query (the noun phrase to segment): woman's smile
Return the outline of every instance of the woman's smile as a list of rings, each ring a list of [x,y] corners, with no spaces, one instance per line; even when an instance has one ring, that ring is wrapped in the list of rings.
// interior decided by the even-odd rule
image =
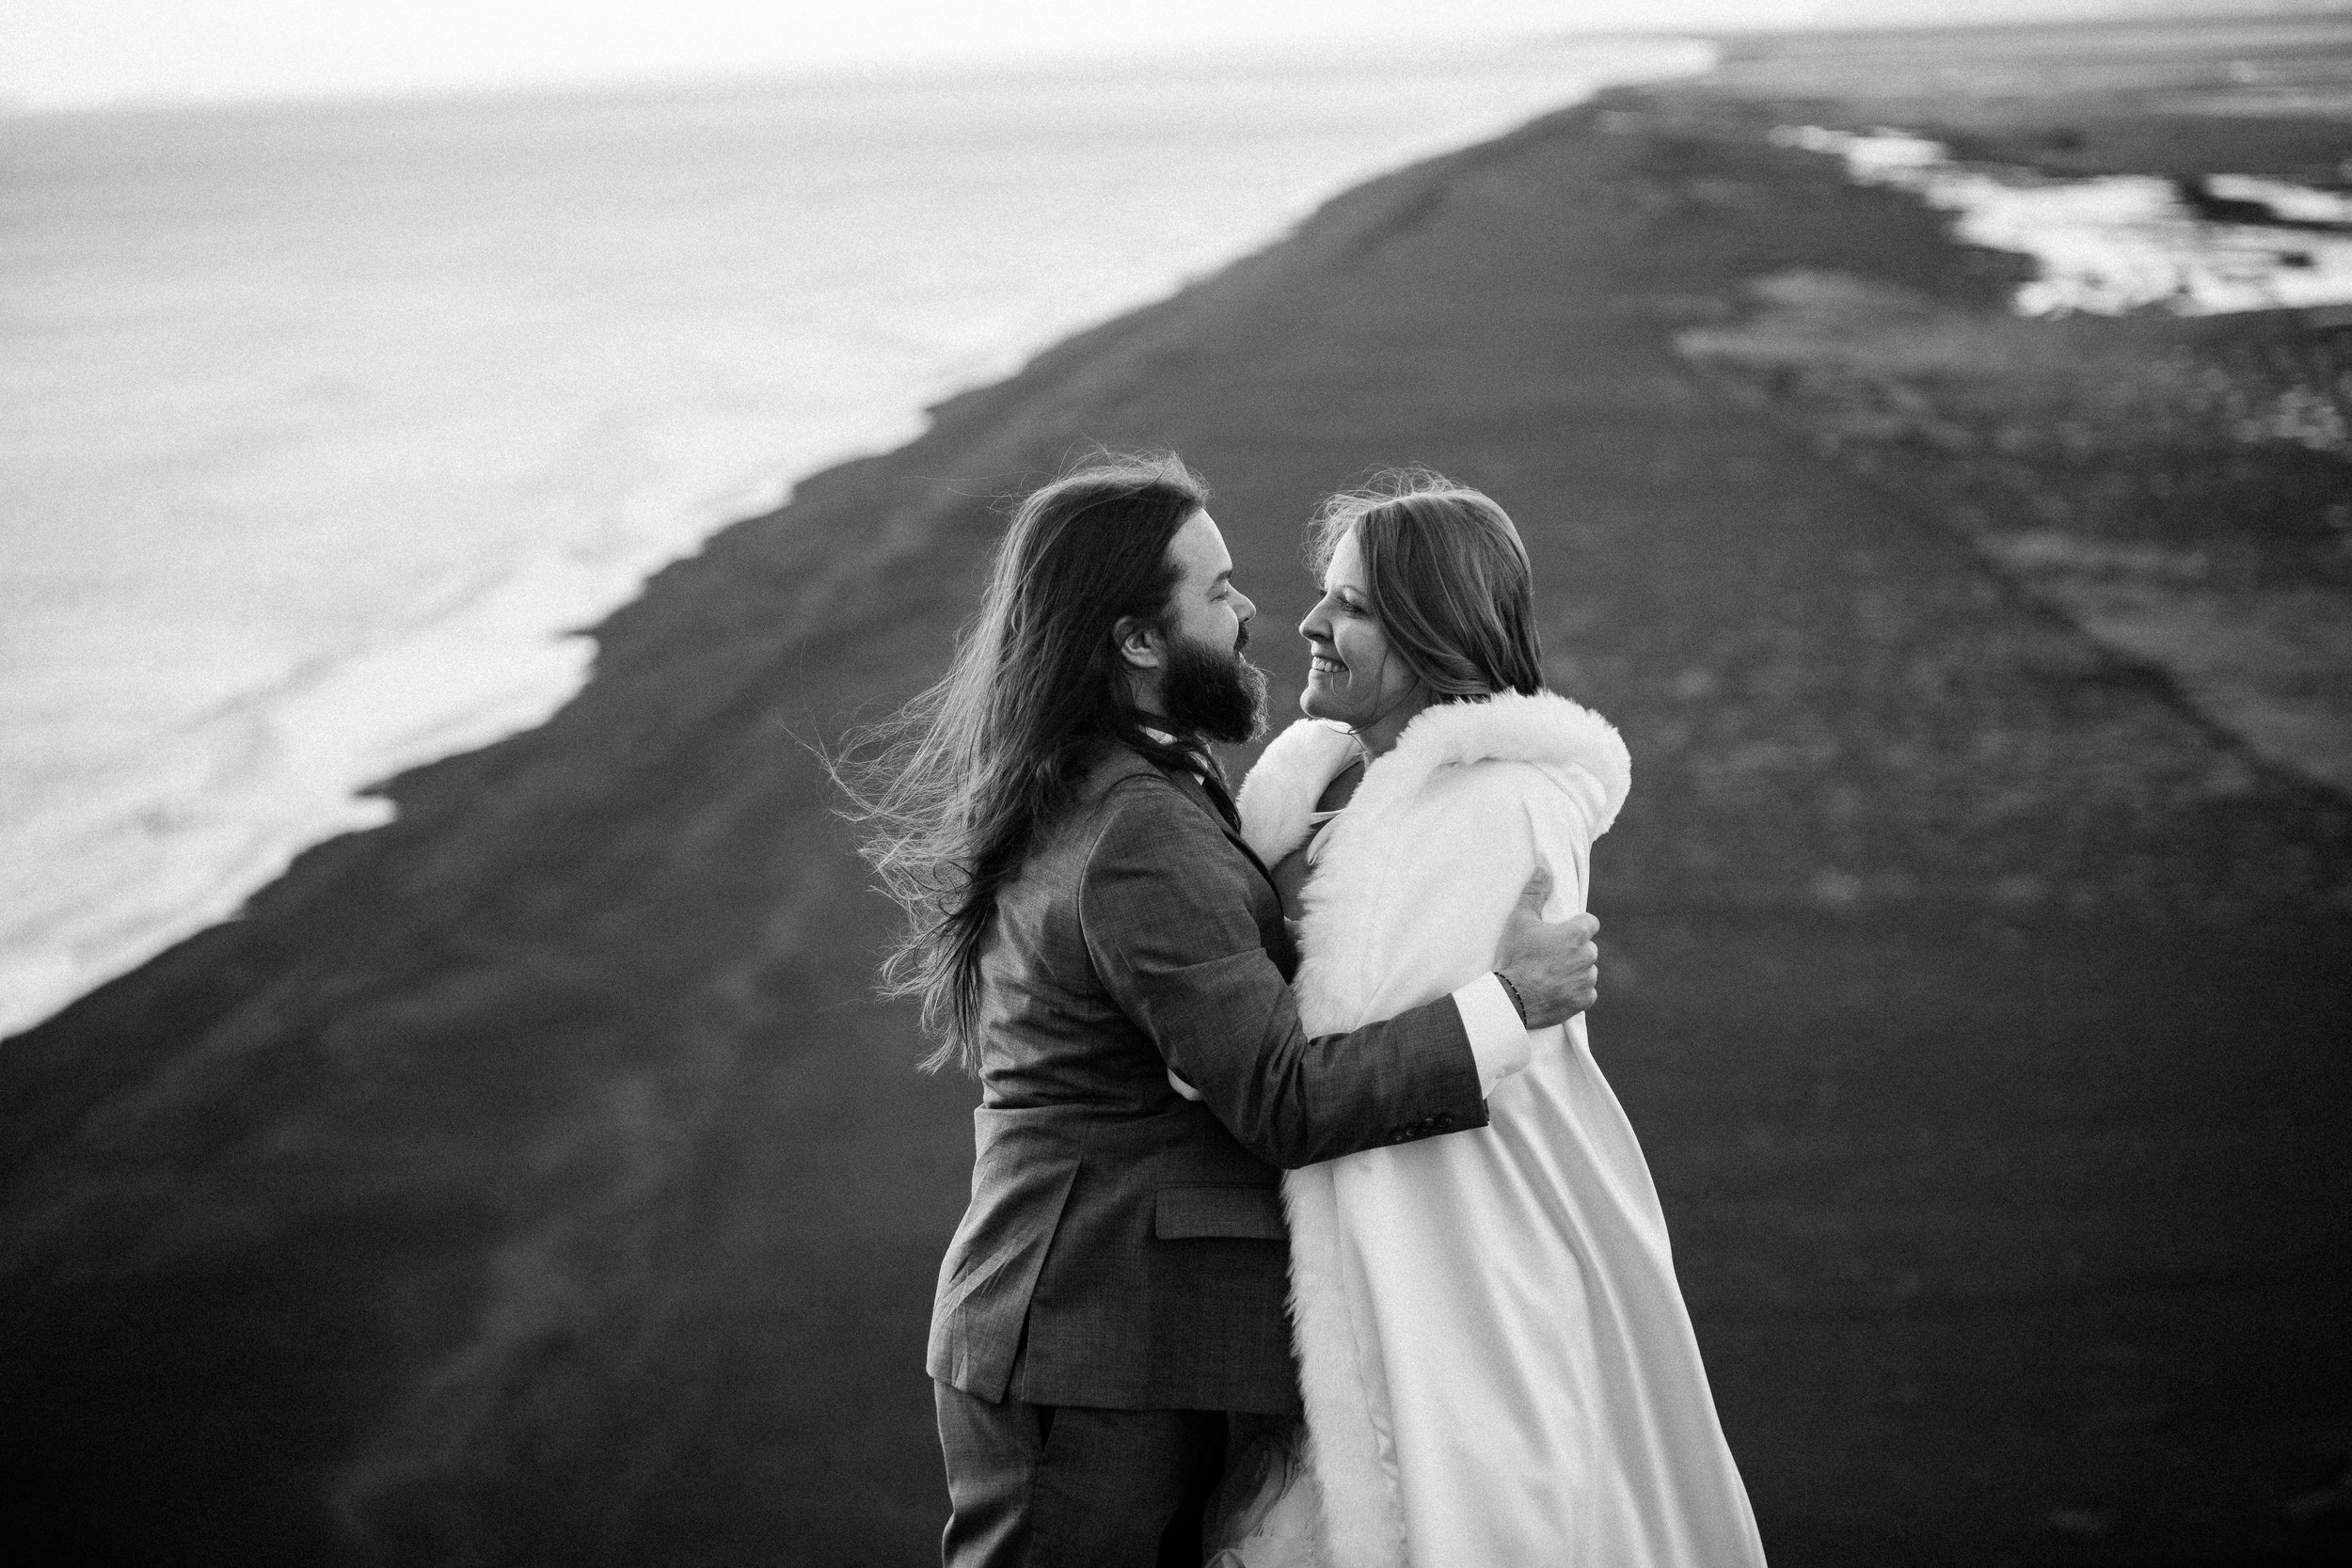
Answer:
[[[1298,627],[1310,648],[1310,664],[1300,700],[1303,712],[1360,732],[1391,722],[1400,729],[1428,700],[1409,664],[1394,655],[1371,604],[1371,590],[1358,540],[1352,532],[1338,540],[1326,565],[1323,595]],[[1384,732],[1379,744],[1393,739]]]

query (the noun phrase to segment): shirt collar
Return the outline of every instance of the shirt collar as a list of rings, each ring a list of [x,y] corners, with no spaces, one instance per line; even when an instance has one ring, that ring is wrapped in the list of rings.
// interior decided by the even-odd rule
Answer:
[[[1181,751],[1194,774],[1205,780],[1215,777],[1215,770],[1202,744],[1196,740],[1188,741],[1171,733],[1149,725],[1141,726],[1141,733],[1156,743]]]

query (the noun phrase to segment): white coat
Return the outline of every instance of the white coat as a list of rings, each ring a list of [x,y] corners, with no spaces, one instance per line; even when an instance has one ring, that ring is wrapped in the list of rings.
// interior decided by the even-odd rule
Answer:
[[[1635,1135],[1591,1054],[1582,1018],[1531,1036],[1531,1064],[1492,1089],[1489,1127],[1359,1153],[1285,1175],[1293,1255],[1293,1314],[1309,1431],[1309,1469],[1321,1494],[1324,1554],[1334,1568],[1487,1568],[1534,1563],[1597,1568],[1747,1568],[1764,1561],[1747,1497],[1719,1426],[1693,1333],[1675,1278],[1663,1216]],[[1546,916],[1561,920],[1586,908],[1590,844],[1610,827],[1629,787],[1629,757],[1614,729],[1591,711],[1549,692],[1431,706],[1371,766],[1346,810],[1328,825],[1303,897],[1296,991],[1309,1034],[1342,1033],[1445,995],[1490,969],[1503,920],[1539,861],[1556,879]],[[1238,801],[1247,841],[1270,866],[1305,841],[1315,800],[1355,753],[1346,733],[1309,720],[1279,736],[1247,779]]]

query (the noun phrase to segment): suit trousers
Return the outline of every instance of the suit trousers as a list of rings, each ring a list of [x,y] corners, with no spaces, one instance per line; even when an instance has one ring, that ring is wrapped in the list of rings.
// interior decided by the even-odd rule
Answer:
[[[952,1508],[942,1546],[945,1568],[1200,1568],[1201,1514],[1224,1467],[1228,1417],[1222,1412],[1155,1410],[1136,1411],[1033,1404],[1009,1397],[997,1404],[935,1382],[938,1423]]]

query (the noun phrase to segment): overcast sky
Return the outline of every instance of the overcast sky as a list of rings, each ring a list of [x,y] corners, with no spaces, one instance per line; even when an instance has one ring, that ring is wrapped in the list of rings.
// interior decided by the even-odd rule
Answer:
[[[0,0],[0,100],[33,108],[153,98],[240,98],[762,71],[851,63],[1079,55],[1319,39],[1486,35],[1567,29],[1749,27],[2055,15],[2094,9],[2177,9],[2184,0]]]

